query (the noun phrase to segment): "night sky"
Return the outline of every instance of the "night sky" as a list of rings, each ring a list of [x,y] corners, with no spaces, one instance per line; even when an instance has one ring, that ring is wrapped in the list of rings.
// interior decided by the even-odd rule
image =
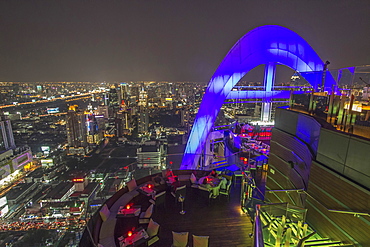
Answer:
[[[144,80],[187,81],[208,82],[225,55],[238,39],[253,28],[268,24],[282,25],[296,32],[308,42],[324,61],[330,60],[330,69],[370,64],[370,0],[350,0],[304,0],[276,0],[272,1],[252,0],[237,1],[229,0],[145,0],[88,0],[42,0],[0,0],[0,81],[114,81],[118,82]]]

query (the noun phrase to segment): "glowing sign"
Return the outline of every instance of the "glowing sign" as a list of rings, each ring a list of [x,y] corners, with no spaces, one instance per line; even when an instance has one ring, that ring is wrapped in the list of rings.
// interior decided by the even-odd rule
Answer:
[[[84,182],[84,179],[82,178],[75,178],[71,181],[79,183]]]
[[[59,107],[54,107],[56,108],[47,108],[47,112],[48,114],[59,113]]]
[[[50,166],[54,164],[53,161],[53,159],[41,159],[41,164],[44,166]]]

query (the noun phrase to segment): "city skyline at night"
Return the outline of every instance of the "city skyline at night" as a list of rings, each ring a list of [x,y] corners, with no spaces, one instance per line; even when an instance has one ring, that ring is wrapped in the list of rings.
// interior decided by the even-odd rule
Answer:
[[[370,1],[246,0],[211,0],[193,1],[167,0],[75,1],[7,0],[0,3],[0,246],[175,246],[177,233],[186,234],[186,242],[195,247],[198,236],[207,241],[206,246],[353,246],[368,246],[370,226],[370,175],[368,153],[370,149],[370,24]]]

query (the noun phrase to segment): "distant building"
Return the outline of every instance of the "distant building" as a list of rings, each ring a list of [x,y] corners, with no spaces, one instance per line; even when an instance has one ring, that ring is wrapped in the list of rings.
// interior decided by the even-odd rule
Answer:
[[[148,104],[148,95],[144,88],[144,86],[139,93],[139,99],[138,106],[141,107],[146,108]]]
[[[130,132],[131,124],[130,122],[131,120],[129,111],[119,111],[116,116],[115,120],[116,136],[119,137],[123,137],[124,134],[128,134]]]
[[[20,170],[26,165],[32,161],[32,154],[30,149],[28,146],[20,147],[16,147],[12,130],[11,123],[8,117],[4,115],[0,115],[0,184],[5,182],[1,180],[7,177],[15,172]]]
[[[11,189],[6,195],[8,205],[11,207],[15,205],[28,198],[30,198],[34,195],[39,191],[38,187],[36,183],[20,183]]]
[[[109,114],[108,107],[107,105],[99,105],[98,108],[98,113],[99,115],[103,115],[104,117],[104,118],[108,119],[109,118]]]
[[[113,118],[119,110],[120,106],[120,102],[119,97],[120,99],[119,93],[116,87],[114,86],[112,86],[109,91],[108,96],[109,115],[110,118]]]
[[[4,115],[0,115],[0,152],[3,151],[11,149],[16,147],[15,143],[12,129],[10,120],[9,120],[8,116]]]
[[[75,191],[75,187],[74,183],[70,182],[61,182],[46,195],[41,201],[42,202],[62,202],[68,200],[69,200],[69,196]]]
[[[148,142],[137,150],[137,166],[140,168],[154,168],[161,169],[161,167],[164,163],[165,158],[164,153],[164,149],[163,145],[157,142]]]
[[[122,105],[122,102],[126,102],[128,99],[128,85],[125,83],[121,83],[120,86],[120,99],[119,99]],[[128,104],[126,103],[125,103],[126,105]]]
[[[72,179],[72,183],[73,182],[75,187],[75,191],[76,191],[80,192],[84,190],[88,183],[88,179],[87,179],[84,177],[78,177],[80,178],[76,178]]]
[[[99,143],[102,139],[104,136],[104,129],[100,124],[99,126],[98,117],[93,114],[90,113],[85,115],[86,119],[87,137],[87,142],[94,145]]]
[[[69,107],[67,114],[67,124],[66,122],[67,128],[68,153],[68,154],[73,155],[85,155],[87,150],[87,133],[85,116],[83,112],[79,110],[77,105]]]
[[[146,109],[142,109],[138,114],[138,133],[141,134],[146,134],[148,132],[149,126],[149,114],[147,110]]]

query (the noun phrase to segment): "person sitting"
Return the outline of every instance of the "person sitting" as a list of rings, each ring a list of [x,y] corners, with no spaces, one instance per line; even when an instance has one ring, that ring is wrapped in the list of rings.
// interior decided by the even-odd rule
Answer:
[[[176,191],[176,188],[181,186],[180,182],[177,176],[175,177],[174,178],[174,182],[171,183],[171,191],[174,192]]]
[[[208,176],[211,176],[217,178],[218,176],[218,174],[216,170],[214,168],[209,174]]]
[[[212,189],[212,185],[208,183],[207,179],[204,179],[201,185],[200,183],[200,186],[204,187],[202,188],[207,188],[208,190]]]
[[[166,178],[173,177],[174,175],[173,171],[171,169],[167,168],[166,171],[166,175],[165,173]]]

